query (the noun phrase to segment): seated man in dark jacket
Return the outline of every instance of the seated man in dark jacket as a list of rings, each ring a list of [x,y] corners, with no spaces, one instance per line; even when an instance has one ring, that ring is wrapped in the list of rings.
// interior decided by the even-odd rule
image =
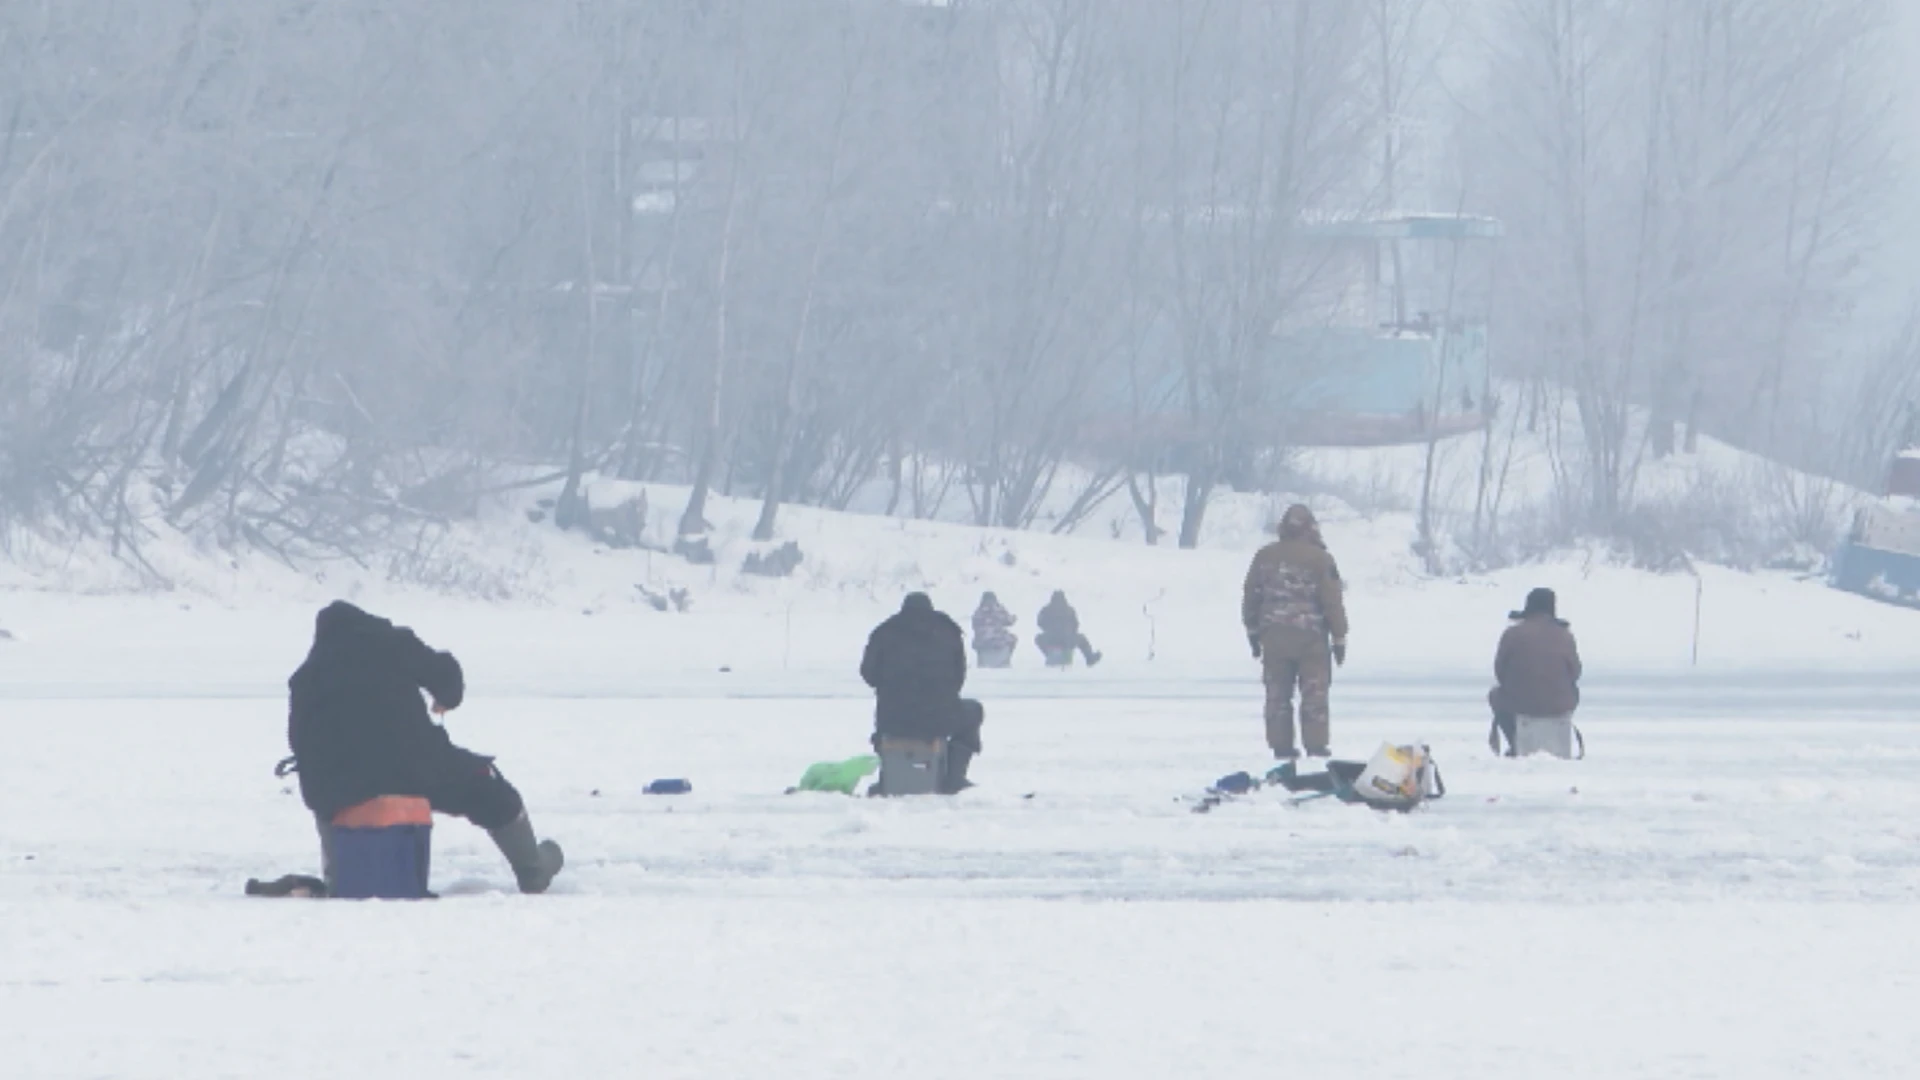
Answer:
[[[1034,641],[1044,654],[1079,650],[1089,668],[1100,663],[1102,654],[1093,649],[1087,637],[1081,632],[1077,614],[1062,591],[1055,591],[1048,602],[1036,616],[1036,622],[1040,632]]]
[[[453,655],[427,647],[413,632],[339,600],[320,611],[308,657],[290,679],[289,743],[295,757],[303,800],[319,821],[325,862],[328,824],[339,811],[383,795],[424,796],[436,812],[464,817],[488,831],[511,866],[522,892],[543,892],[562,867],[563,853],[554,841],[537,841],[519,793],[492,764],[492,759],[453,745],[445,729],[434,723],[420,694],[429,694],[435,715],[459,707],[464,697],[463,671]]]
[[[1515,756],[1516,716],[1554,718],[1571,716],[1580,702],[1578,683],[1583,671],[1576,642],[1567,622],[1557,617],[1557,598],[1552,590],[1538,587],[1529,593],[1523,610],[1509,614],[1514,623],[1502,634],[1495,661],[1496,685],[1488,696],[1495,720],[1488,740],[1497,753],[1501,734],[1507,739],[1506,756]]]
[[[860,667],[861,677],[876,693],[874,747],[878,749],[880,736],[920,739],[947,738],[946,773],[939,787],[943,793],[953,794],[970,785],[965,776],[972,757],[982,751],[981,732],[984,714],[980,703],[959,697],[967,674],[963,633],[950,617],[936,610],[923,592],[907,595],[899,612],[882,622],[871,634]]]

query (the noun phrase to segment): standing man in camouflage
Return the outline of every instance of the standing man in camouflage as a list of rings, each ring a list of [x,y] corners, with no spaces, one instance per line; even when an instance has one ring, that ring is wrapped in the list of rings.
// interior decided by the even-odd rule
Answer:
[[[1254,658],[1262,659],[1266,696],[1265,714],[1266,738],[1277,760],[1291,760],[1298,756],[1294,738],[1293,693],[1298,685],[1302,741],[1309,756],[1325,757],[1330,755],[1329,691],[1334,663],[1344,665],[1348,624],[1338,569],[1323,540],[1312,512],[1298,503],[1286,511],[1279,526],[1279,539],[1256,553],[1244,583],[1242,617]]]

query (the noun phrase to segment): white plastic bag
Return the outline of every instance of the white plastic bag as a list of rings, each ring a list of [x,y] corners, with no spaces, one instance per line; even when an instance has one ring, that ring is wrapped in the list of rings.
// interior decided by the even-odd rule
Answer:
[[[1355,795],[1370,803],[1399,806],[1412,805],[1437,792],[1437,773],[1428,748],[1423,745],[1398,746],[1384,742],[1354,783]]]

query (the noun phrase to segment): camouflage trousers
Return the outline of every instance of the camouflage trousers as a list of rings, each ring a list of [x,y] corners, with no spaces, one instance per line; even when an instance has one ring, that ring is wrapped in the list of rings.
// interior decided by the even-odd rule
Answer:
[[[1262,649],[1263,673],[1266,694],[1265,723],[1267,743],[1276,754],[1290,756],[1296,751],[1293,695],[1298,688],[1301,739],[1308,754],[1327,754],[1330,744],[1330,716],[1329,695],[1332,676],[1332,655],[1324,635],[1306,639],[1281,627],[1263,633]]]

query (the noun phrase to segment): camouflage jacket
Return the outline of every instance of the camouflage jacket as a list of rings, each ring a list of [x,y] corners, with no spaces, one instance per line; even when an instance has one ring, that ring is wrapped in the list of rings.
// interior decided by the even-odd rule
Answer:
[[[1323,548],[1307,539],[1289,539],[1267,545],[1254,557],[1244,583],[1242,617],[1246,630],[1254,635],[1276,627],[1287,627],[1344,641],[1349,628],[1343,600],[1343,587],[1334,558]]]
[[[982,603],[972,615],[973,644],[976,649],[1005,648],[1015,646],[1018,637],[1011,633],[1011,628],[1015,623],[1015,618],[1003,605],[996,603],[990,605]]]

